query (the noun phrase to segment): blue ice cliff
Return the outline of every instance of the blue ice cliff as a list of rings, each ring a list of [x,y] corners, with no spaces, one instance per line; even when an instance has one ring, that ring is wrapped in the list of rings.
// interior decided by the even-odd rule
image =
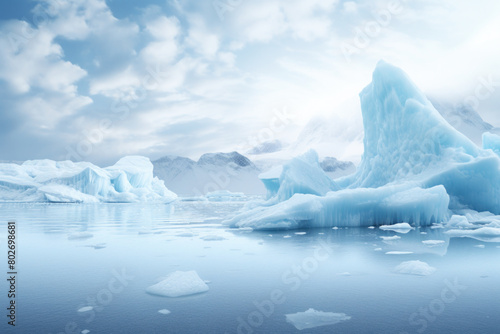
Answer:
[[[172,202],[177,196],[173,192],[169,191],[161,180],[153,176],[153,166],[149,159],[141,156],[129,156],[121,159],[113,166],[101,168],[88,162],[81,162],[42,160],[33,160],[27,161],[20,165],[4,163],[0,164],[0,202],[59,202],[63,203],[74,202]]]
[[[268,200],[250,207],[225,223],[233,227],[250,227],[258,229],[380,225],[407,222],[417,225],[428,225],[448,220],[453,210],[469,209],[500,214],[500,157],[493,152],[499,147],[496,137],[485,135],[487,149],[480,148],[446,122],[425,96],[401,69],[382,61],[377,64],[371,83],[360,93],[364,130],[364,154],[356,173],[329,183],[313,151],[292,160],[279,169],[260,175],[268,191]]]

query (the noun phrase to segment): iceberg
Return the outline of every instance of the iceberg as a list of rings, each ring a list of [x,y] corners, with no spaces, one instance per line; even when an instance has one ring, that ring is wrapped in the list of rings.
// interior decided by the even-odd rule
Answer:
[[[454,210],[488,211],[496,214],[500,214],[500,157],[491,150],[478,147],[469,139],[447,123],[431,103],[402,70],[381,60],[373,73],[373,80],[360,94],[364,131],[364,151],[361,163],[354,174],[330,181],[318,164],[315,152],[311,151],[284,164],[282,168],[271,171],[259,176],[268,190],[268,198],[265,202],[249,207],[224,223],[232,227],[250,227],[256,229],[287,229],[321,227],[387,225],[406,222],[414,226],[430,225],[446,222]]]
[[[172,202],[177,196],[173,192],[169,191],[161,180],[153,176],[153,166],[148,158],[139,156],[128,156],[121,159],[113,166],[101,168],[88,162],[81,162],[42,160],[35,160],[27,161],[20,165],[5,163],[0,164],[0,202],[44,202],[65,203],[82,202],[86,203],[107,202]]]

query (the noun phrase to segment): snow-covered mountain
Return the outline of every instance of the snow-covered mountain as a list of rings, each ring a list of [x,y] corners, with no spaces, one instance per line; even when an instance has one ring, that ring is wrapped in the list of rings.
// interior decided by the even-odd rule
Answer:
[[[237,152],[230,153],[207,153],[201,156],[199,160],[195,161],[185,157],[173,156],[166,156],[153,162],[154,168],[154,175],[165,182],[166,186],[177,194],[185,196],[201,196],[213,191],[226,190],[253,195],[263,195],[266,191],[258,175],[275,167],[287,163],[288,159],[261,159],[254,162]],[[320,163],[321,167],[331,179],[355,173],[355,165],[351,162],[341,161],[331,157],[325,157]]]
[[[496,128],[484,121],[480,115],[469,105],[462,103],[455,103],[447,102],[434,98],[429,98],[433,105],[445,119],[445,120],[457,130],[464,134],[478,146],[482,146],[482,134],[485,132],[500,134],[500,128]]]
[[[208,153],[201,156],[197,162],[188,158],[176,156],[166,156],[153,162],[154,168],[154,175],[163,180],[169,189],[173,190],[175,193],[186,196],[199,196],[211,192],[219,190],[228,190],[232,192],[243,192],[247,194],[265,194],[265,188],[257,177],[262,172],[248,158],[236,152],[229,153]]]

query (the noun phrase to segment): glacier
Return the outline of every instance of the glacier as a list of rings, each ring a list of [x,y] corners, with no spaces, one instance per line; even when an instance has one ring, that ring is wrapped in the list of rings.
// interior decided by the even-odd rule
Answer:
[[[360,94],[364,131],[362,160],[355,173],[329,182],[323,170],[318,167],[317,155],[312,151],[293,159],[282,167],[259,175],[269,193],[266,201],[246,206],[243,211],[224,223],[232,227],[250,227],[254,229],[286,229],[318,227],[387,225],[406,222],[415,225],[428,225],[447,221],[454,211],[466,209],[500,214],[500,158],[493,150],[480,148],[464,135],[448,124],[427,98],[402,70],[381,60],[375,68],[371,82]],[[490,146],[496,147],[496,140],[490,140]],[[486,139],[497,139],[491,136],[486,135]]]
[[[153,166],[148,158],[140,156],[128,156],[121,159],[113,166],[101,168],[89,162],[55,161],[49,160],[29,160],[20,165],[9,163],[0,163],[0,202],[39,202],[72,203],[123,202],[170,202],[176,199],[177,195],[166,188],[163,182],[153,175]]]

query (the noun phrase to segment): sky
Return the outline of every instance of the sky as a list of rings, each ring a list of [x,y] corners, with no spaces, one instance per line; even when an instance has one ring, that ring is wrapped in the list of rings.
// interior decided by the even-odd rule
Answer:
[[[286,143],[293,142],[307,122],[318,117],[325,117],[346,127],[360,127],[359,92],[369,83],[374,66],[381,58],[404,69],[426,94],[453,103],[467,103],[473,106],[485,120],[500,127],[500,2],[493,0],[441,0],[437,1],[381,0],[346,1],[336,0],[218,0],[214,1],[186,0],[19,0],[0,2],[0,160],[52,159],[57,160],[90,161],[100,165],[112,164],[124,155],[142,155],[155,159],[167,155],[180,155],[196,159],[205,152],[244,151],[267,140],[278,139]]]

